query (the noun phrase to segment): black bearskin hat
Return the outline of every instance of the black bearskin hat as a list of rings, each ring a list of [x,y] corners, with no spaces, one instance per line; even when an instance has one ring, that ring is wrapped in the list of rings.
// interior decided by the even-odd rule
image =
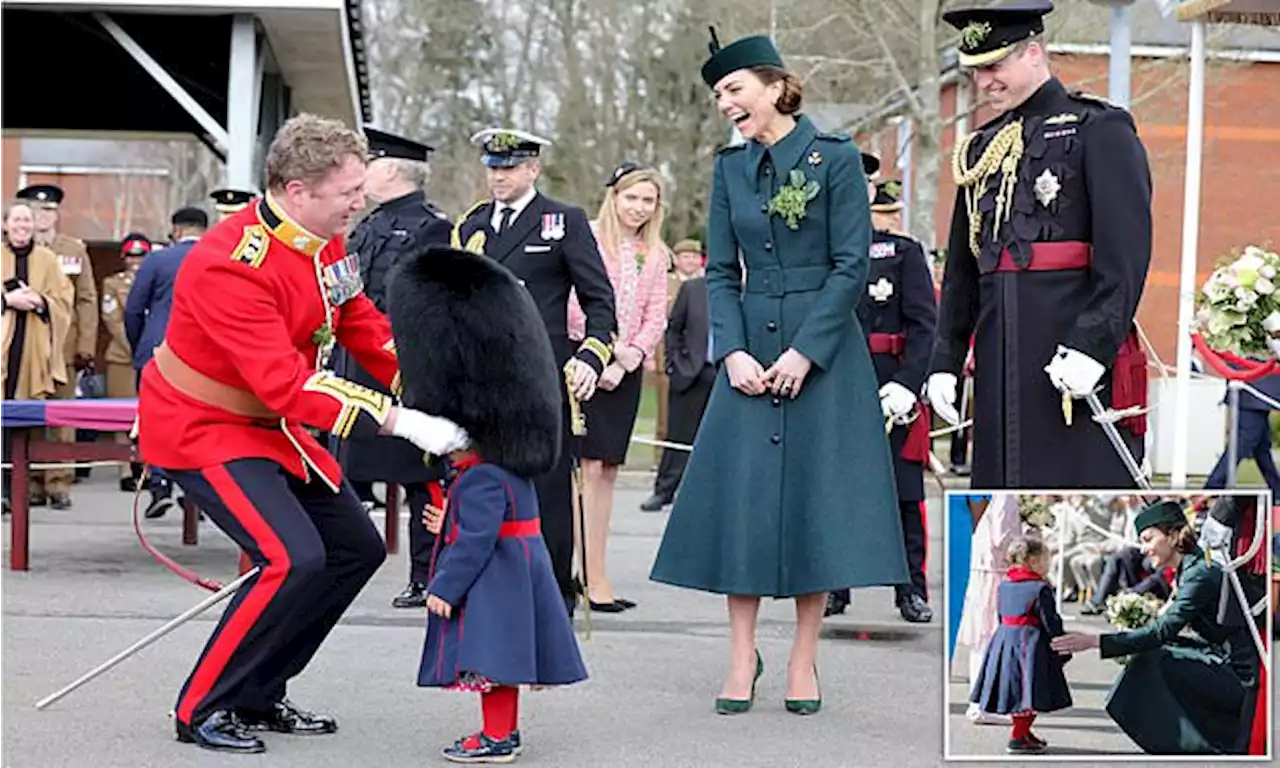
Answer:
[[[562,383],[545,325],[531,296],[509,270],[483,255],[436,246],[417,253],[399,263],[388,281],[388,306],[403,382],[402,402],[408,407],[452,420],[469,433],[473,449],[486,460],[526,478],[544,474],[557,464],[562,446]]]

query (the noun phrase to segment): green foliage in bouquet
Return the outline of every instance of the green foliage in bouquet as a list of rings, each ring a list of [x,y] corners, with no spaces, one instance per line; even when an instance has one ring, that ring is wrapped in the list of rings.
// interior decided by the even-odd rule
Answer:
[[[1219,265],[1196,296],[1195,326],[1211,348],[1247,357],[1269,357],[1273,354],[1267,344],[1269,335],[1280,331],[1280,254],[1250,245]]]
[[[1019,516],[1024,524],[1037,529],[1042,529],[1052,526],[1055,518],[1050,508],[1048,500],[1040,496],[1021,496],[1018,501]]]
[[[1136,593],[1127,592],[1107,597],[1106,602],[1105,617],[1113,625],[1124,632],[1139,629],[1149,624],[1157,618],[1162,611],[1162,602],[1150,595],[1140,595]],[[1124,665],[1128,662],[1128,656],[1113,658],[1117,664]]]

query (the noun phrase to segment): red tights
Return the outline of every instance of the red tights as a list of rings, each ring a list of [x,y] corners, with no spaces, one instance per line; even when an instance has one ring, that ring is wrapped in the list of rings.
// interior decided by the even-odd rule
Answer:
[[[512,686],[495,686],[488,692],[481,694],[483,722],[483,731],[487,737],[497,740],[507,739],[517,726],[518,720],[519,688]]]
[[[1035,711],[1029,711],[1025,712],[1012,714],[1013,726],[1011,738],[1014,740],[1020,740],[1030,736],[1032,724],[1036,717]]]

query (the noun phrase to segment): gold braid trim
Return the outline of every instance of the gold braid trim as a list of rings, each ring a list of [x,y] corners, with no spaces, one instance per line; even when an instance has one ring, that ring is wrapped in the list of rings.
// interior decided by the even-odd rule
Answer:
[[[391,400],[387,395],[349,380],[338,377],[329,371],[319,371],[307,378],[303,385],[303,390],[328,395],[342,404],[342,408],[329,432],[342,439],[348,438],[360,413],[367,413],[380,425],[385,423],[392,405]]]
[[[965,189],[966,205],[969,222],[969,245],[974,256],[979,255],[982,217],[977,205],[991,176],[1000,171],[1002,175],[997,196],[997,204],[993,225],[993,236],[997,235],[1000,225],[1009,219],[1013,205],[1013,197],[1017,182],[1017,169],[1025,150],[1022,122],[1020,118],[1004,126],[988,144],[975,164],[966,168],[965,164],[970,146],[979,133],[975,132],[968,135],[955,148],[952,159],[953,179],[957,186]]]
[[[612,356],[611,347],[595,337],[587,337],[579,347],[579,351],[589,352],[600,360],[602,366],[608,365]]]

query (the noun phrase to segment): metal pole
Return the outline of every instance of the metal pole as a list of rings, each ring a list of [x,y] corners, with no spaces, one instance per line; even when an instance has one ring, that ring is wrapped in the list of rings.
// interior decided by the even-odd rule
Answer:
[[[36,708],[42,710],[120,663],[232,594],[245,582],[259,573],[260,568],[254,567],[193,607],[101,665],[60,690],[36,703]]]
[[[254,17],[245,13],[233,17],[230,46],[227,103],[227,131],[230,143],[226,163],[226,182],[228,186],[240,189],[258,189],[258,184],[253,175],[255,146],[257,141],[257,104],[253,101],[260,93],[259,59],[256,27]]]
[[[1177,344],[1177,379],[1171,481],[1171,488],[1185,487],[1187,480],[1187,452],[1189,440],[1190,377],[1192,348],[1191,337],[1193,320],[1199,227],[1204,118],[1205,60],[1205,29],[1203,21],[1197,20],[1192,24],[1190,77],[1181,263]]]
[[[1131,36],[1130,17],[1130,8],[1126,5],[1120,5],[1112,8],[1110,29],[1111,35],[1109,65],[1109,100],[1127,109],[1130,105]]]

